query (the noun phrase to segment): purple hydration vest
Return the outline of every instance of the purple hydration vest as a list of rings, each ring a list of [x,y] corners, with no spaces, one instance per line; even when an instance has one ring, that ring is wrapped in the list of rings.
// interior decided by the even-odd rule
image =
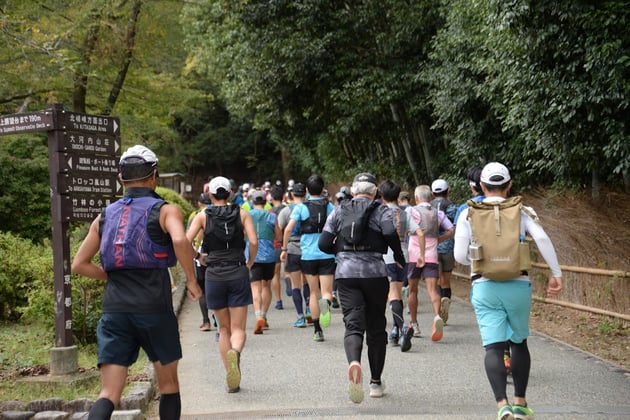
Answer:
[[[125,197],[108,206],[104,214],[105,220],[102,224],[101,235],[100,255],[101,263],[105,271],[129,269],[161,269],[174,266],[177,262],[173,246],[171,242],[165,245],[156,243],[150,238],[147,226],[152,209],[156,206],[160,206],[166,202],[160,198],[150,197]]]

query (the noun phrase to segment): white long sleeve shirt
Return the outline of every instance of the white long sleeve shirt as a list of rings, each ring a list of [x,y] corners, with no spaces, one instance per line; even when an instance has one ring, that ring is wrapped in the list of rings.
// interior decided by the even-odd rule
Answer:
[[[553,277],[561,277],[562,273],[560,267],[554,247],[550,239],[540,224],[535,221],[527,214],[523,212],[521,219],[521,232],[526,232],[533,238],[543,258],[549,266]],[[471,265],[472,263],[469,257],[469,245],[471,241],[472,233],[471,227],[468,218],[468,207],[461,212],[456,228],[455,235],[454,256],[456,261],[463,265]],[[487,197],[482,201],[488,203],[506,200],[501,197]],[[529,281],[528,276],[523,275],[516,279]],[[489,279],[481,277],[474,281],[483,281]],[[532,208],[528,207],[526,208],[534,214],[536,214]],[[473,276],[478,273],[472,273]]]

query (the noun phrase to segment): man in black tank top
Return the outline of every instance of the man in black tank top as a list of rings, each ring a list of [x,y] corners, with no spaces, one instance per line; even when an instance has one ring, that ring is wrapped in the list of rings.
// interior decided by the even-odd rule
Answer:
[[[109,419],[120,400],[126,381],[129,366],[136,361],[140,347],[144,349],[155,369],[160,392],[160,419],[179,419],[181,412],[181,403],[177,374],[178,361],[182,356],[177,319],[173,311],[170,277],[167,265],[171,265],[173,252],[185,273],[189,298],[196,300],[201,296],[201,291],[196,281],[193,263],[193,250],[185,235],[183,217],[178,207],[164,202],[154,191],[157,184],[157,157],[152,151],[142,145],[136,145],[127,150],[120,159],[120,179],[125,187],[125,197],[118,203],[113,204],[94,220],[72,263],[72,272],[107,282],[103,302],[103,314],[97,328],[98,350],[98,365],[101,371],[102,387],[98,399],[90,410],[88,419]],[[124,225],[111,226],[118,221],[113,217],[107,217],[108,210],[112,213],[124,203],[126,215],[138,214],[132,208],[152,200],[156,202],[147,218],[147,239],[136,249],[138,242],[125,241],[127,233],[133,231],[133,219]],[[123,260],[111,246],[101,247],[101,242],[112,240],[101,235],[114,231],[116,247],[132,247],[128,254],[135,254],[145,258]],[[107,262],[108,272],[91,261],[100,248],[101,261]],[[138,261],[144,261],[142,267]]]
[[[231,393],[239,392],[241,379],[240,359],[246,340],[246,326],[248,307],[253,302],[250,284],[250,269],[254,263],[258,248],[258,241],[250,213],[237,205],[226,203],[231,193],[231,184],[228,179],[219,176],[212,179],[209,184],[209,192],[212,206],[203,213],[198,214],[192,221],[186,235],[191,243],[200,232],[204,233],[203,250],[197,257],[207,267],[205,281],[205,295],[208,308],[213,310],[219,324],[219,349],[226,372],[227,391]],[[244,254],[246,237],[249,243],[247,260]]]

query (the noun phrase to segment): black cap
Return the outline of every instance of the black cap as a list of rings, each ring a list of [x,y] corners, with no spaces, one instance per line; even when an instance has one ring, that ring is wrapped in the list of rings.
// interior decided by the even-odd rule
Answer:
[[[300,197],[304,197],[306,194],[306,188],[304,184],[302,183],[295,183],[293,186],[291,191],[294,196]]]
[[[375,185],[377,185],[377,180],[375,176],[370,173],[364,172],[365,173],[360,173],[356,175],[353,181],[354,183],[361,182],[366,182],[371,183]]]

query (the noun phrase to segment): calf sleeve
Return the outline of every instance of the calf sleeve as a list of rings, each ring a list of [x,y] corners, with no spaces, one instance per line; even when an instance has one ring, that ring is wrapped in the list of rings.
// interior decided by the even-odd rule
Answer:
[[[159,411],[159,416],[161,420],[179,420],[181,415],[181,400],[180,393],[175,393],[171,394],[161,394],[160,398]]]
[[[89,412],[88,420],[97,420],[110,419],[114,410],[114,405],[112,401],[106,398],[99,398],[93,405]]]
[[[517,344],[512,342],[510,347],[511,353],[510,365],[514,384],[514,396],[525,398],[527,389],[531,363],[531,359],[527,344],[527,340],[522,341],[524,342]]]
[[[303,294],[306,305],[308,306],[310,301],[310,287],[307,282],[306,284],[303,285]]]
[[[486,351],[484,363],[487,376],[497,402],[507,399],[507,394],[506,390],[507,384],[507,374],[504,362],[504,351],[506,344],[505,342],[500,342],[485,346]]]
[[[295,307],[297,314],[302,316],[304,314],[303,309],[303,303],[302,292],[300,288],[293,288],[292,291],[292,297]]]
[[[394,323],[401,333],[402,335],[402,330],[404,321],[403,314],[403,305],[402,300],[392,300],[391,303],[391,309]]]

